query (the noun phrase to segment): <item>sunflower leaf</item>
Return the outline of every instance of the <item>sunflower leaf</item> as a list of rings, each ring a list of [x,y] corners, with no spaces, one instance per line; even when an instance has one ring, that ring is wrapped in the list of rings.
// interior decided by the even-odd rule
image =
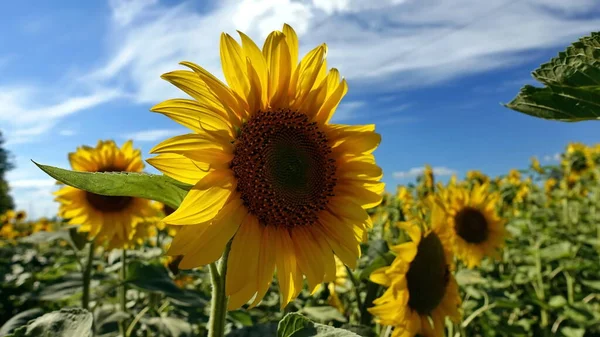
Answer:
[[[178,181],[167,176],[133,172],[86,172],[72,171],[50,166],[42,165],[34,162],[39,168],[53,178],[61,182],[70,186],[100,195],[111,196],[124,196],[144,198],[161,202],[175,209],[177,208],[189,190],[192,186]]]
[[[542,65],[532,73],[533,77],[546,86],[541,88],[525,85],[517,96],[505,106],[511,109],[540,118],[574,122],[576,121],[600,119],[600,32],[595,32],[574,43],[549,62]]]
[[[279,323],[277,333],[277,337],[307,337],[311,336],[318,337],[361,337],[353,332],[346,330],[312,322],[307,318],[297,313],[288,313]]]
[[[7,335],[17,337],[51,337],[49,336],[58,337],[78,336],[85,337],[92,337],[92,329],[93,317],[91,313],[86,310],[79,308],[64,308],[58,311],[54,311],[39,317],[31,321],[25,326],[15,330],[13,335]]]

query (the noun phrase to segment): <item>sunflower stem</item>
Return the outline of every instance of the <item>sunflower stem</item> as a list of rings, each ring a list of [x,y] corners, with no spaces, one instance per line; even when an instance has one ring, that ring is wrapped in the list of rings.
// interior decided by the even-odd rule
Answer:
[[[119,290],[120,310],[125,313],[127,313],[127,306],[126,308],[127,299],[126,297],[127,291],[126,281],[127,277],[127,260],[126,256],[128,251],[123,247],[121,261],[122,263],[120,272],[121,280],[123,283]],[[127,336],[126,334],[128,325],[125,319],[120,322],[120,329],[123,337]]]
[[[359,283],[355,277],[352,270],[347,266],[345,265],[346,270],[347,274],[353,285],[353,288],[355,293],[356,301],[358,309],[358,321],[360,322],[361,320],[363,305],[359,287]]]
[[[95,247],[94,245],[94,241],[90,241],[88,245],[88,254],[86,263],[84,268],[82,277],[83,281],[82,308],[88,310],[89,308],[90,291],[91,273],[92,268],[93,264],[94,252]]]
[[[226,295],[225,290],[227,266],[228,257],[231,245],[231,240],[226,246],[218,267],[216,263],[211,263],[209,266],[211,275],[212,283],[211,310],[208,326],[208,337],[223,337],[225,333],[225,326],[227,311],[228,298]]]

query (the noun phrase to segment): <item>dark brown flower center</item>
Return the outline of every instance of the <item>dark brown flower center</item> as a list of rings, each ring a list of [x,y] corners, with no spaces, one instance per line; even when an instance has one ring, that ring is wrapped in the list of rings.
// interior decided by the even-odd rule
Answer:
[[[108,213],[119,212],[127,208],[132,203],[133,199],[132,197],[116,196],[106,196],[95,194],[90,192],[86,192],[86,199],[91,206],[98,211],[104,213]],[[120,172],[124,170],[112,166],[108,166],[97,171],[98,172]]]
[[[165,215],[166,216],[167,216],[173,213],[175,210],[169,206],[165,204],[163,204],[163,211]]]
[[[247,209],[260,220],[262,224],[272,226],[297,226],[314,224],[318,218],[318,212],[324,209],[333,192],[336,182],[335,174],[336,168],[326,134],[320,130],[316,122],[310,122],[306,114],[286,109],[259,112],[244,124],[234,145],[234,158],[230,164],[238,183],[237,188]]]
[[[470,207],[465,207],[456,214],[454,219],[455,221],[455,232],[468,243],[480,243],[484,241],[488,238],[489,230],[487,220],[480,210]]]
[[[123,210],[127,208],[131,203],[133,199],[132,197],[112,196],[105,196],[92,193],[86,191],[86,198],[89,204],[95,209],[101,212],[106,213],[118,212]]]
[[[429,315],[443,300],[449,280],[450,274],[442,244],[438,236],[434,233],[431,233],[420,241],[417,254],[410,264],[409,270],[406,275],[407,283],[409,294],[409,300],[408,304],[411,309],[416,311],[421,315]]]

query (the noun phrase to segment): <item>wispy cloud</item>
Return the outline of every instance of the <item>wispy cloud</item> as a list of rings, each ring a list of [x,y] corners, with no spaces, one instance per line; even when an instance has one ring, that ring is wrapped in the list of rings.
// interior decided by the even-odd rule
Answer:
[[[475,0],[431,0],[422,2],[403,0],[384,0],[365,2],[356,0],[324,1],[280,1],[232,0],[222,1],[205,13],[200,13],[186,4],[170,6],[152,0],[126,1],[110,1],[113,9],[112,51],[103,66],[93,71],[91,77],[103,83],[116,81],[128,83],[137,102],[153,102],[171,96],[177,91],[158,77],[163,73],[178,68],[177,63],[182,60],[195,61],[222,79],[218,50],[220,33],[224,31],[234,33],[237,28],[260,41],[272,30],[279,29],[285,21],[295,27],[301,39],[301,53],[322,42],[328,42],[328,63],[340,69],[342,74],[362,90],[377,88],[415,87],[437,83],[456,77],[526,62],[530,52],[545,48],[565,45],[580,35],[589,33],[600,25],[600,17],[572,16],[593,9],[596,4],[594,0],[572,0],[568,4],[553,0],[547,1],[537,0],[490,2]]]
[[[56,180],[52,179],[25,179],[21,180],[15,180],[10,182],[9,185],[12,188],[36,188],[45,187],[56,186]]]
[[[78,133],[74,130],[70,129],[64,129],[59,131],[59,135],[64,136],[73,136]]]
[[[424,172],[424,167],[415,167],[405,171],[399,171],[393,172],[392,176],[396,179],[403,179],[412,178],[416,177]],[[451,169],[443,166],[433,167],[434,175],[441,176],[449,176],[456,173],[456,170]]]
[[[138,142],[150,141],[154,141],[161,140],[180,134],[189,133],[184,129],[156,129],[154,130],[146,130],[129,133],[124,136],[124,138],[131,139]]]
[[[120,96],[120,92],[115,90],[101,90],[85,95],[80,95],[71,97],[59,102],[44,105],[39,103],[40,100],[45,94],[35,87],[0,87],[0,121],[9,125],[6,135],[7,144],[15,144],[31,142],[36,140],[36,136],[42,135],[55,126],[62,118],[112,100]]]
[[[544,161],[547,162],[559,162],[561,159],[561,155],[560,153],[556,153],[552,155],[545,155],[543,158]]]

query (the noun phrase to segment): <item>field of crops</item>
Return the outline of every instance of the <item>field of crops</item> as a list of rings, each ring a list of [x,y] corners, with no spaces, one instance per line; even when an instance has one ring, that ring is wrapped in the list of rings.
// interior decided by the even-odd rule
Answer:
[[[280,310],[281,299],[276,277],[261,303],[247,311],[247,305],[227,313],[225,332],[228,336],[277,336],[277,323],[289,313],[298,313],[314,322],[353,331],[360,336],[389,336],[392,328],[372,316],[373,301],[384,294],[385,287],[371,281],[373,272],[392,263],[399,251],[392,248],[411,239],[410,223],[430,217],[434,197],[448,209],[455,207],[469,207],[477,200],[468,192],[476,189],[488,196],[489,212],[497,212],[498,225],[506,230],[488,231],[488,239],[498,235],[497,245],[502,248],[496,258],[486,257],[478,265],[479,255],[473,250],[460,250],[459,243],[454,245],[456,268],[450,272],[458,285],[459,317],[454,323],[447,319],[443,327],[449,336],[598,336],[600,332],[600,145],[569,144],[557,165],[541,166],[535,158],[527,169],[513,170],[501,177],[490,177],[479,171],[470,171],[464,179],[453,177],[445,184],[439,183],[428,166],[414,184],[399,186],[396,194],[386,194],[381,205],[368,210],[373,226],[361,244],[362,255],[355,270],[350,271],[338,261],[335,282],[323,284],[311,294],[305,286],[297,298]],[[210,313],[211,285],[208,267],[186,270],[179,270],[180,259],[164,256],[177,227],[165,227],[160,221],[165,210],[162,204],[155,203],[156,218],[137,226],[125,249],[111,249],[106,245],[86,243],[86,237],[62,219],[29,219],[24,212],[8,212],[1,217],[0,273],[3,280],[0,290],[1,336],[45,313],[69,307],[88,307],[94,318],[75,311],[67,312],[81,324],[93,325],[94,336],[205,336]],[[424,278],[422,296],[425,302],[436,290],[435,280]],[[38,334],[48,328],[42,321],[38,325]],[[291,315],[286,318],[287,322],[305,318]],[[347,336],[338,332],[331,330],[332,336]],[[419,292],[413,285],[411,296]],[[459,196],[468,195],[466,203]]]

